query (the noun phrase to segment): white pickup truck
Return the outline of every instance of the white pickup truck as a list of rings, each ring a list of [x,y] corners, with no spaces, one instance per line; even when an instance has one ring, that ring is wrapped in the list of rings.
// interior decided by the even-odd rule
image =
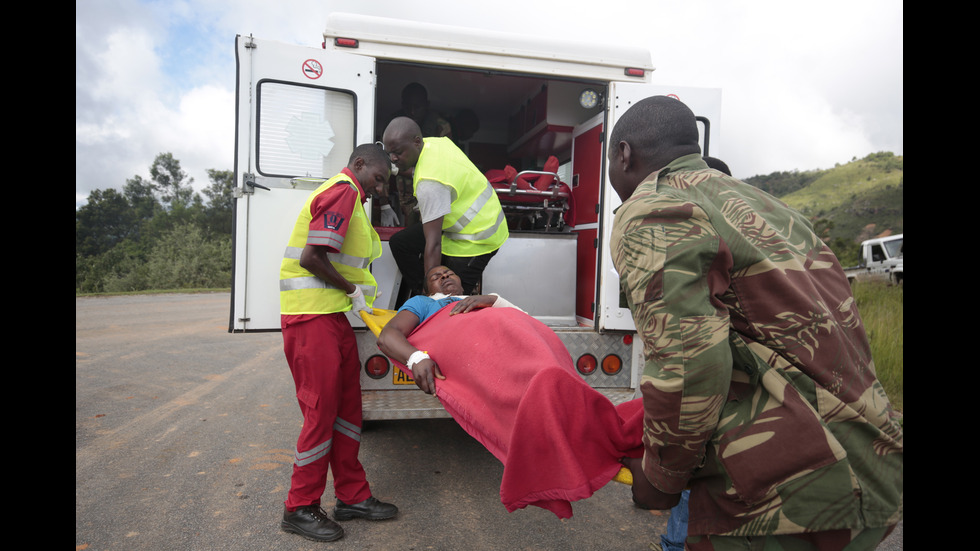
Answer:
[[[852,284],[856,281],[882,281],[894,284],[903,284],[903,234],[899,234],[865,241],[861,243],[861,264],[844,270],[848,279]]]

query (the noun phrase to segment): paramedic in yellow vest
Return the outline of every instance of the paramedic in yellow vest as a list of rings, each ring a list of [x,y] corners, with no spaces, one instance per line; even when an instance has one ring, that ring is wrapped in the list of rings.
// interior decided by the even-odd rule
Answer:
[[[461,277],[464,294],[479,294],[482,274],[490,260],[509,236],[506,220],[495,192],[485,176],[448,137],[423,138],[418,123],[407,117],[399,117],[392,120],[384,132],[383,144],[399,174],[412,174],[413,192],[418,201],[421,225],[410,226],[392,236],[389,243],[395,260],[402,274],[402,297],[422,293],[423,275],[436,266],[444,265]]]
[[[359,356],[354,334],[345,311],[371,311],[377,285],[368,264],[380,255],[380,241],[362,205],[366,199],[365,186],[373,193],[387,182],[390,172],[389,158],[379,146],[372,144],[356,147],[343,171],[320,185],[308,198],[295,223],[280,268],[281,323],[285,354],[293,377],[303,422],[296,448],[292,475],[280,529],[314,540],[331,542],[344,536],[343,528],[331,520],[319,505],[331,470],[336,501],[333,518],[344,521],[355,517],[379,520],[396,516],[397,507],[374,499],[358,456],[362,421]]]

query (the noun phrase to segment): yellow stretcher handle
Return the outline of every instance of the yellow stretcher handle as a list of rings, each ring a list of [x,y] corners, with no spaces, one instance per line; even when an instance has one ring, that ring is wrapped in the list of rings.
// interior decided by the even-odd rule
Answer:
[[[398,311],[373,308],[373,313],[369,314],[362,310],[359,312],[361,317],[375,336],[378,336],[385,325],[393,318]]]
[[[614,481],[631,486],[633,482],[633,478],[632,473],[627,467],[622,467],[617,475],[613,478],[613,482]]]

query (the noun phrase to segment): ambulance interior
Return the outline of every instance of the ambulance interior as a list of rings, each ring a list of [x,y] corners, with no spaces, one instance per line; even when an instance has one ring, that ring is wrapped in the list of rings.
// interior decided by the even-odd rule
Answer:
[[[605,83],[588,82],[377,60],[376,136],[379,141],[389,121],[400,112],[402,89],[411,83],[421,84],[427,92],[428,106],[452,124],[457,144],[494,185],[506,215],[511,236],[491,262],[484,276],[483,292],[498,292],[550,325],[592,326],[595,318],[598,217],[603,165],[602,153]],[[478,120],[478,128],[466,137],[466,110]],[[397,228],[377,228],[384,240]],[[595,100],[593,105],[580,103],[582,97]],[[518,172],[529,171],[515,178]]]

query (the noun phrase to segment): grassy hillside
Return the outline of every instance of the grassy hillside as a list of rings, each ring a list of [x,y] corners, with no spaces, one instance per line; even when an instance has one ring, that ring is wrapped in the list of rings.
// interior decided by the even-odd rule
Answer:
[[[900,412],[904,411],[904,378],[903,374],[904,354],[904,287],[887,285],[875,282],[859,282],[854,284],[853,291],[869,340],[878,378],[895,409]]]
[[[856,264],[857,246],[862,240],[877,236],[904,232],[903,199],[903,156],[882,152],[829,169],[799,173],[777,173],[749,178],[745,181],[773,194],[811,219],[824,239],[836,251],[843,265]]]

